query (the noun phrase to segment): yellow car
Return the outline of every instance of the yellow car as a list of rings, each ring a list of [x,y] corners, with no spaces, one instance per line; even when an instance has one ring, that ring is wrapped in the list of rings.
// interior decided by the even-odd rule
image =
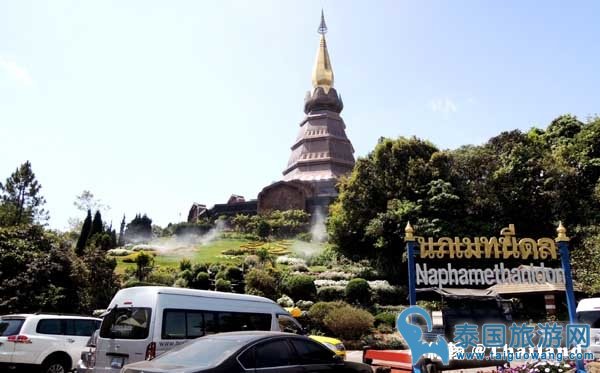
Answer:
[[[334,338],[323,336],[311,335],[308,337],[324,345],[333,351],[339,356],[346,360],[346,351],[345,347],[341,341],[341,340]]]
[[[341,340],[334,338],[325,336],[313,335],[309,335],[308,337],[324,345],[341,357],[345,360],[346,358],[346,350]],[[301,309],[294,307],[285,308],[290,314],[293,318],[299,317],[302,313]]]

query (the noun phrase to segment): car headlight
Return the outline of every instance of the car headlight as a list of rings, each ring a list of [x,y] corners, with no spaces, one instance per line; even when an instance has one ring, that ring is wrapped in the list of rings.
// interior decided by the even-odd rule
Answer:
[[[331,350],[335,352],[336,351],[345,351],[345,347],[342,342],[334,345],[334,344],[326,342],[323,342],[323,344]]]
[[[323,342],[324,345],[328,348],[333,351],[337,351],[338,350],[336,346],[332,344],[327,342]]]

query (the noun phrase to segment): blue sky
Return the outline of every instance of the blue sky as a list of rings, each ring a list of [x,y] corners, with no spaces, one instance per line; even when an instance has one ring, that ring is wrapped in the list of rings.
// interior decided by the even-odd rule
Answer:
[[[599,112],[600,3],[591,1],[279,1],[0,1],[0,178],[5,179],[19,164],[29,159],[43,187],[53,228],[66,228],[68,218],[78,216],[72,200],[86,188],[112,207],[106,217],[117,226],[123,213],[130,219],[137,212],[145,212],[160,225],[185,219],[192,201],[210,204],[224,202],[232,192],[253,199],[263,186],[280,179],[296,135],[318,43],[317,27],[322,6],[325,10],[329,30],[327,38],[338,91],[345,101],[343,116],[357,156],[368,154],[380,136],[416,136],[428,139],[441,148],[455,148],[463,144],[479,144],[503,130],[544,126],[561,113],[572,113],[584,119]]]

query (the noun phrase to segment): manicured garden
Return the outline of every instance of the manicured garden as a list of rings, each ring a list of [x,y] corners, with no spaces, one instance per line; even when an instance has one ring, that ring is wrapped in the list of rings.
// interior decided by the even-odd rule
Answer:
[[[220,238],[204,243],[174,245],[172,240],[155,241],[150,244],[129,245],[108,251],[110,255],[118,261],[117,270],[125,287],[151,284],[253,294],[271,298],[284,307],[297,307],[301,312],[298,320],[314,334],[333,336],[343,339],[349,347],[358,348],[365,344],[395,348],[403,346],[399,334],[394,333],[395,317],[402,308],[401,304],[406,298],[405,289],[381,280],[376,270],[366,261],[354,262],[340,255],[324,243],[316,243],[293,239],[272,239],[263,241],[246,237],[234,232],[225,232]]]

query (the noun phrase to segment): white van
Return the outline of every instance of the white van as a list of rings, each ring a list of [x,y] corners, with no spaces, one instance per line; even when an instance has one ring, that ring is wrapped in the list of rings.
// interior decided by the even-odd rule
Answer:
[[[578,323],[590,325],[591,330],[590,333],[590,345],[588,349],[591,352],[596,353],[600,353],[600,298],[587,298],[579,301],[576,311],[576,317]]]
[[[248,295],[178,288],[149,286],[128,288],[119,291],[112,300],[102,321],[95,351],[95,364],[94,371],[98,373],[118,373],[123,365],[155,357],[188,340],[214,333],[234,331],[253,330],[288,331],[302,333],[302,329],[298,322],[286,311],[270,299]]]

